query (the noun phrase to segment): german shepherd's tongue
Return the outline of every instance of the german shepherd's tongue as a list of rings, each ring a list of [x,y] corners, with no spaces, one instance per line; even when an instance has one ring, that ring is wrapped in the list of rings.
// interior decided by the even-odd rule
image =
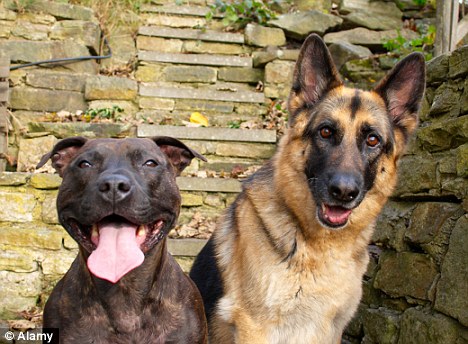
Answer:
[[[329,206],[325,205],[325,213],[324,211],[325,218],[333,224],[340,225],[346,223],[346,222],[352,211],[352,210],[347,209],[339,206]]]
[[[92,274],[99,278],[107,280],[113,283],[117,282],[126,274],[143,263],[144,259],[144,255],[140,248],[140,244],[136,234],[137,226],[129,223],[118,223],[106,222],[99,226],[99,240],[97,244],[97,248],[92,252],[87,261],[87,265]]]

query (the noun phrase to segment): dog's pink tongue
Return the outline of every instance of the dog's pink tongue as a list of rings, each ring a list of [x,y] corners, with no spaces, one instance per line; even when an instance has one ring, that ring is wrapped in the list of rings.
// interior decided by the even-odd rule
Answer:
[[[338,206],[327,206],[326,212],[326,216],[327,216],[329,221],[335,224],[338,224],[345,223],[347,220],[352,211]]]
[[[92,274],[102,279],[115,283],[119,281],[125,274],[142,264],[144,260],[144,255],[139,246],[136,236],[136,231],[137,227],[130,224],[125,224],[117,226],[108,223],[99,228],[99,241],[97,247],[88,258],[87,265]]]

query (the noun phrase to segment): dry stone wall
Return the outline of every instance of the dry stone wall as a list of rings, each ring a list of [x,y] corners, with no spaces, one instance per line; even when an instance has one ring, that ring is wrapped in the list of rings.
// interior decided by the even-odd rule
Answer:
[[[468,74],[468,45],[450,54],[438,57],[427,64],[427,88],[418,131],[410,150],[402,159],[398,186],[392,198],[377,221],[376,229],[370,249],[371,261],[363,282],[364,290],[362,302],[357,315],[346,331],[348,343],[468,343],[468,286],[467,282],[468,272],[468,205],[467,201],[468,187],[467,169],[468,129],[467,87],[466,78]]]

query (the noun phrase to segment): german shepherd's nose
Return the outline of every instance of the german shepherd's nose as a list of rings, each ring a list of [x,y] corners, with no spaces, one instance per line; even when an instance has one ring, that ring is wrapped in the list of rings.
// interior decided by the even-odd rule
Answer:
[[[358,180],[357,176],[349,173],[335,173],[331,178],[329,182],[328,189],[330,196],[334,198],[336,201],[343,202],[350,202],[354,200],[359,197],[362,182]]]
[[[120,201],[124,199],[131,194],[132,186],[130,180],[126,176],[119,174],[110,174],[112,175],[103,176],[98,184],[98,189],[102,198],[112,202]]]

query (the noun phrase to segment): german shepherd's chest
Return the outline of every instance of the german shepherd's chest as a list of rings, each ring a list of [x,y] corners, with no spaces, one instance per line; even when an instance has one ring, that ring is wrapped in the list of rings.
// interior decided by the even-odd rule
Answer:
[[[250,276],[252,278],[258,278],[257,290],[252,290],[248,293],[257,293],[256,298],[249,298],[258,302],[256,306],[264,319],[255,319],[263,324],[268,343],[317,343],[327,338],[326,342],[332,343],[337,341],[342,329],[351,318],[356,309],[361,296],[361,279],[368,262],[368,255],[363,255],[361,260],[357,261],[350,257],[349,252],[341,252],[337,249],[331,248],[324,254],[318,254],[307,249],[298,248],[295,256],[288,261],[277,265],[259,264],[263,271],[256,271],[256,275],[262,278]],[[255,313],[250,315],[256,317]]]

